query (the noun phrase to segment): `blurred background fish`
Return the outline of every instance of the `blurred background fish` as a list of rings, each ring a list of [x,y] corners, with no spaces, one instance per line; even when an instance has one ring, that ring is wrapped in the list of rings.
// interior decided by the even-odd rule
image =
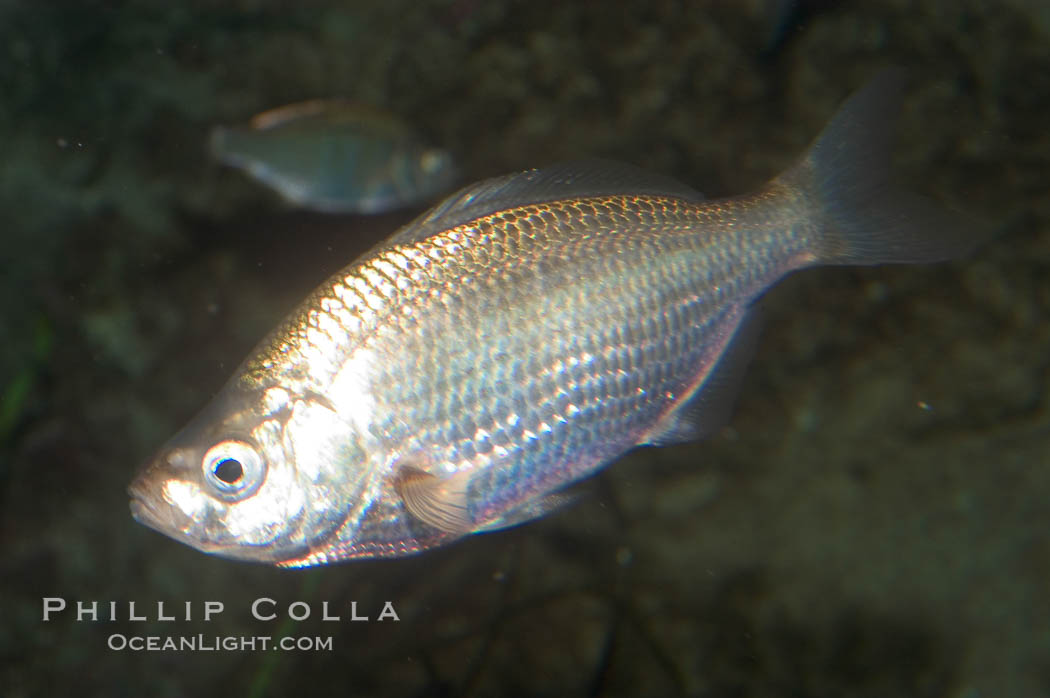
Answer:
[[[213,156],[222,163],[242,170],[279,193],[284,199],[302,208],[331,213],[381,213],[422,203],[450,188],[456,180],[456,168],[449,152],[427,146],[404,121],[392,114],[376,108],[347,101],[318,99],[284,106],[256,115],[246,127],[215,127],[211,133],[210,146]]]

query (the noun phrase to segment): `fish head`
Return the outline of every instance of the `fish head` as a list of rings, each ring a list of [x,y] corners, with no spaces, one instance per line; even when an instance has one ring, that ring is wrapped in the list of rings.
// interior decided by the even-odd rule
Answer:
[[[300,556],[324,542],[345,520],[353,484],[345,485],[348,464],[360,455],[353,436],[346,434],[324,401],[294,398],[283,388],[247,389],[231,384],[142,467],[129,487],[131,512],[136,520],[164,534],[204,552],[225,557],[274,563]]]
[[[404,201],[412,201],[428,198],[444,192],[453,186],[458,176],[458,169],[450,152],[437,148],[417,148],[404,156],[396,159],[399,165],[394,176],[395,185]]]

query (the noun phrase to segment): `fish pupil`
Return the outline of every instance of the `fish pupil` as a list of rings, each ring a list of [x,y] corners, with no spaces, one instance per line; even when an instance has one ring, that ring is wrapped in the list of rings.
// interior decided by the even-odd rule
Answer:
[[[227,458],[216,464],[213,470],[214,475],[220,480],[228,484],[233,484],[240,480],[243,474],[243,465],[238,461],[231,458]]]

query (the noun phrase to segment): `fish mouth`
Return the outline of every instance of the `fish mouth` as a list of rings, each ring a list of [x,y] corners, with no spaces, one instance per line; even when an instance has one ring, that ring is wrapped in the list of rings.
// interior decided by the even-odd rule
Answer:
[[[188,529],[192,522],[188,517],[181,517],[178,512],[169,507],[158,508],[154,503],[154,499],[136,482],[127,488],[131,498],[129,504],[130,512],[134,520],[158,533],[207,553],[215,552],[218,546],[212,546],[196,540],[188,533]],[[180,526],[180,517],[183,521]]]
[[[139,523],[161,534],[205,553],[235,559],[270,562],[274,561],[263,546],[256,547],[235,543],[218,543],[199,539],[188,531],[194,521],[168,506],[158,507],[154,504],[155,498],[150,495],[147,484],[136,480],[127,489],[130,499],[129,506],[132,517]]]
[[[131,483],[127,491],[130,497],[129,508],[134,520],[157,532],[180,541],[186,541],[187,537],[186,525],[189,521],[183,521],[180,526],[179,513],[170,506],[158,506],[155,498],[147,484],[140,478]]]
[[[171,535],[172,527],[171,522],[165,522],[146,494],[137,483],[132,483],[128,488],[128,493],[131,498],[129,504],[131,515],[138,522],[165,535]]]

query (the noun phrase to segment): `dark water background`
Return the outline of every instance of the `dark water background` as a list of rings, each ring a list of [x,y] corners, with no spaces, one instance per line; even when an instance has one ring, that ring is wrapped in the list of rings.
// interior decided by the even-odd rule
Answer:
[[[1050,6],[1037,0],[829,2],[485,2],[481,0],[352,2],[118,2],[5,0],[0,9],[0,696],[390,695],[935,696],[962,698],[1050,695],[1050,416],[1047,412],[1050,285]],[[292,211],[237,172],[218,168],[205,154],[207,129],[283,103],[337,95],[388,108],[458,155],[468,180],[579,156],[615,157],[678,177],[713,195],[747,192],[790,163],[848,93],[888,63],[908,66],[914,79],[901,116],[899,167],[916,189],[992,222],[1000,235],[968,260],[934,267],[816,270],[789,279],[767,297],[767,326],[730,429],[702,444],[635,452],[594,480],[579,504],[539,522],[409,559],[292,572],[210,558],[132,522],[124,489],[135,467],[209,399],[253,344],[317,283],[413,215],[327,217]],[[332,637],[331,651],[132,652],[107,649],[113,635]],[[44,596],[118,602],[120,621],[77,622],[72,611],[42,622]],[[156,621],[158,599],[181,614],[184,601],[222,600],[226,611],[211,621]],[[248,611],[260,596],[276,599],[282,620],[260,623]],[[282,619],[293,600],[312,604],[310,620]],[[374,622],[384,600],[393,602],[401,622]],[[351,600],[373,623],[348,622]],[[129,600],[151,620],[127,621]],[[344,620],[321,622],[323,600]]]

